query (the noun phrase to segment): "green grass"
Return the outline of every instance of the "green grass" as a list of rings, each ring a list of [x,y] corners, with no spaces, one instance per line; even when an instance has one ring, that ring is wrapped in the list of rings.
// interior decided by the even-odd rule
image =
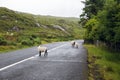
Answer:
[[[13,51],[16,50],[26,48],[28,48],[28,46],[23,46],[19,45],[19,46],[8,45],[6,46],[0,46],[0,54]]]
[[[85,46],[88,50],[88,61],[89,65],[88,63],[89,69],[89,80],[119,80],[120,78],[120,53],[112,52],[108,51],[104,49],[102,49],[98,47],[91,45],[85,45]]]

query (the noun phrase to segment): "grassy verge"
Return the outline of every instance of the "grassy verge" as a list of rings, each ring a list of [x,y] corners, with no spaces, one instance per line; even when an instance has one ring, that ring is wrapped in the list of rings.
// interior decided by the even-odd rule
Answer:
[[[0,54],[13,51],[26,48],[29,48],[31,46],[18,46],[9,45],[5,46],[0,46]]]
[[[110,52],[108,50],[102,49],[93,45],[85,45],[85,46],[88,50],[88,58],[89,74],[89,80],[119,80],[120,78],[120,53]]]
[[[0,45],[0,54],[12,51],[20,49],[28,48],[34,46],[36,46],[49,43],[55,42],[59,42],[71,40],[74,38],[70,37],[62,37],[50,38],[52,39],[48,38],[41,38],[39,39],[38,37],[33,40],[35,41],[31,40],[30,41],[33,41],[31,45],[31,42],[28,41],[30,40],[27,40],[23,43],[25,44],[20,43],[16,43],[13,45],[14,44],[4,45]],[[27,39],[27,38],[26,37],[26,39]],[[33,44],[33,42],[34,42],[34,43]]]

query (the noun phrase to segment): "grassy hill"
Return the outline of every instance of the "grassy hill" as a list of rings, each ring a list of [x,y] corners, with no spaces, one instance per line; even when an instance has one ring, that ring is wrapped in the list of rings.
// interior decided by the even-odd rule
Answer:
[[[50,42],[62,41],[74,39],[78,39],[82,38],[84,34],[84,30],[82,29],[78,23],[79,19],[80,18],[75,18],[69,17],[71,18],[61,17],[47,16],[35,15],[27,13],[20,12],[11,10],[4,7],[0,7],[0,52],[4,51],[5,50],[22,48],[28,46],[32,46],[40,44],[42,44]]]

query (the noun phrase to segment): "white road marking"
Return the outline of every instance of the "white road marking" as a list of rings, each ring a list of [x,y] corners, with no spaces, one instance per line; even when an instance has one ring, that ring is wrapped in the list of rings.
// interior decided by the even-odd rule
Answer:
[[[35,57],[31,57],[20,61],[7,66],[0,69],[0,71],[2,71],[6,69],[16,65],[26,61],[31,59]]]
[[[48,50],[48,52],[50,52],[54,50],[64,46],[68,44],[64,44],[64,45],[59,46],[55,48]]]
[[[34,58],[39,55],[36,55],[31,57],[20,61],[7,66],[2,68],[0,68],[0,71],[2,71],[9,68],[21,63]],[[64,45],[59,46],[49,50],[47,51],[50,52],[54,50],[64,46],[68,44],[64,44]]]

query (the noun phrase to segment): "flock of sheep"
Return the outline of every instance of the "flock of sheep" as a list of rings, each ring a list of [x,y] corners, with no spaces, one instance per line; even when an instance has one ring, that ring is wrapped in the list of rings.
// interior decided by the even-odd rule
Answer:
[[[44,56],[47,56],[48,55],[47,48],[48,47],[38,46],[39,57],[40,55],[41,57],[41,53],[44,52]],[[79,44],[77,42],[73,41],[71,41],[72,48],[73,47],[78,48]]]

